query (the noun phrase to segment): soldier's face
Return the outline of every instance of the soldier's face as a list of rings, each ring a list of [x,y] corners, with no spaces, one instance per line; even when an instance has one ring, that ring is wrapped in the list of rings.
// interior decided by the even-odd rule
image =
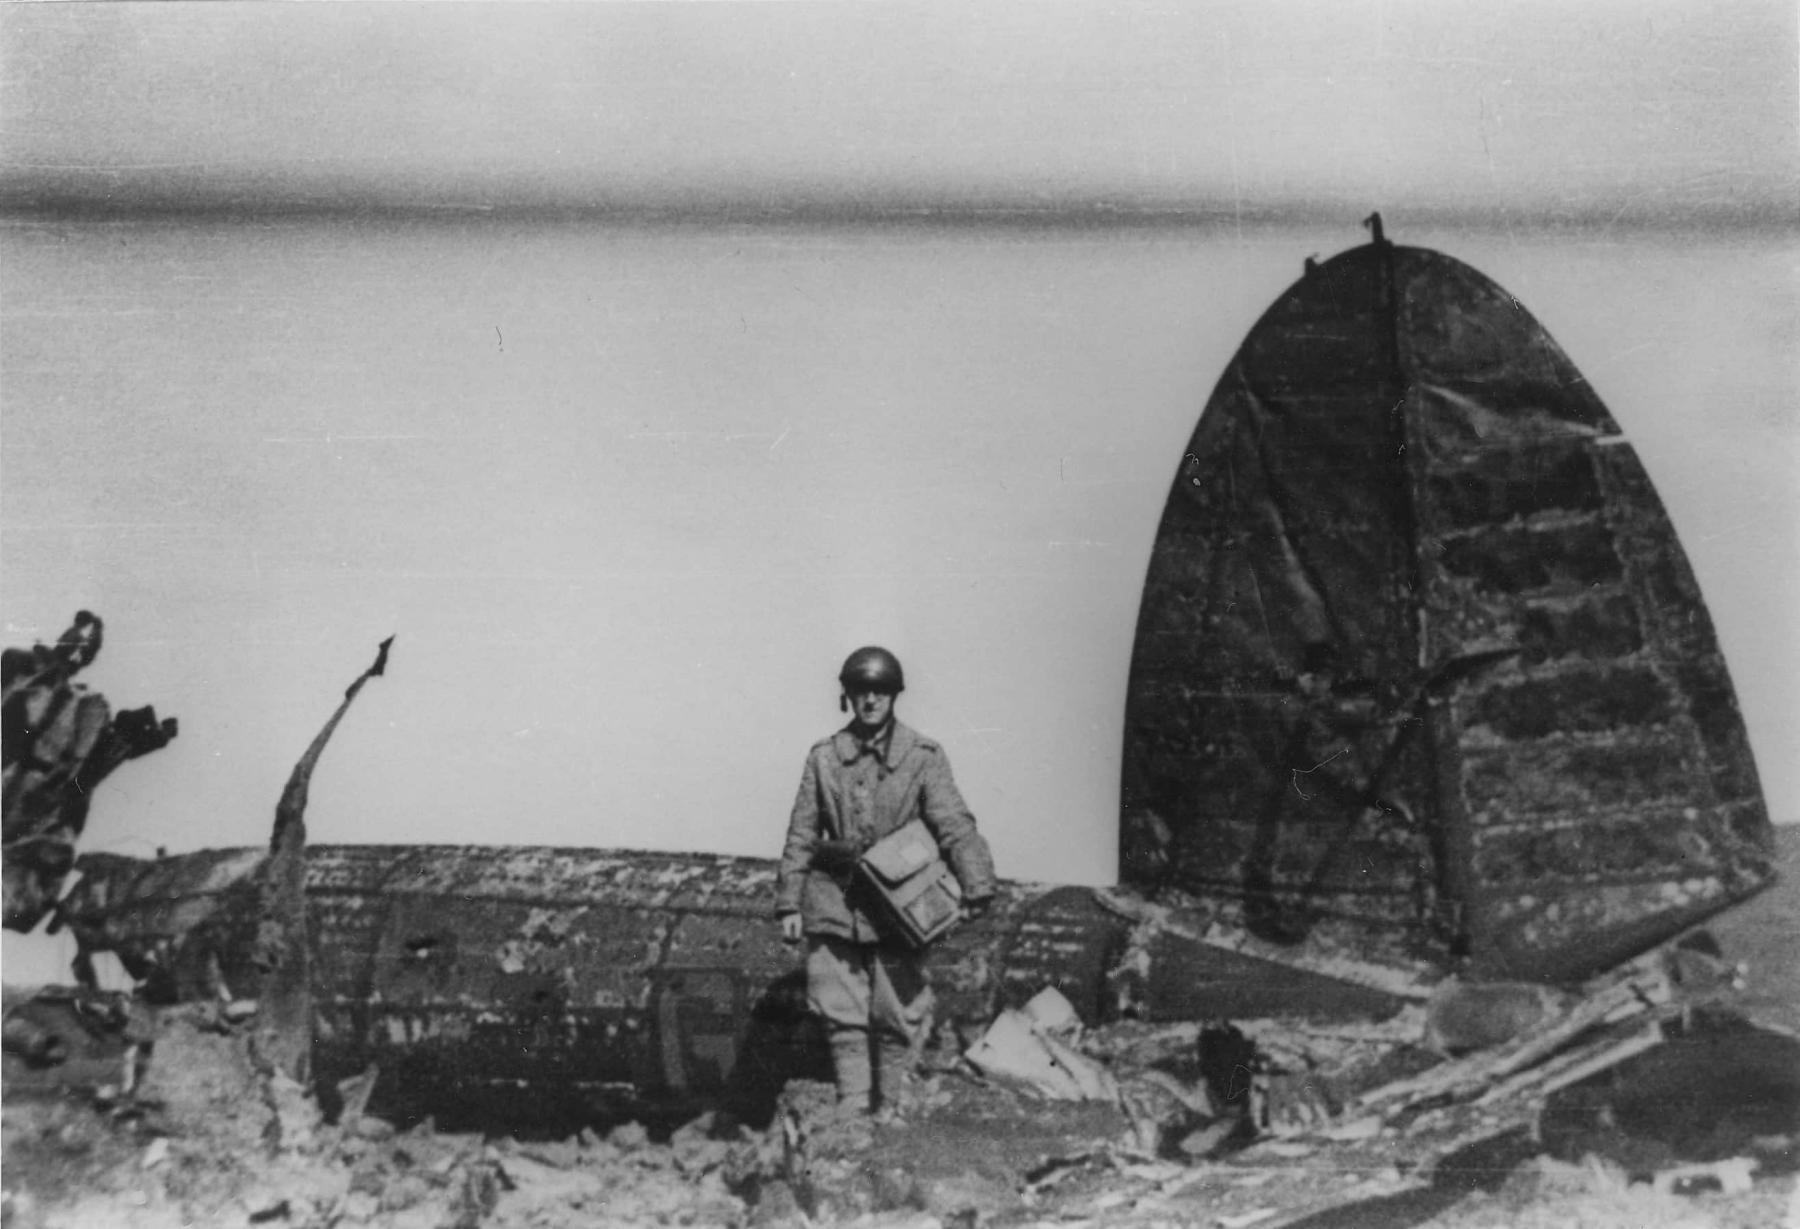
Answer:
[[[892,694],[876,691],[852,691],[847,693],[855,719],[861,725],[874,728],[884,725],[891,715],[894,699]]]

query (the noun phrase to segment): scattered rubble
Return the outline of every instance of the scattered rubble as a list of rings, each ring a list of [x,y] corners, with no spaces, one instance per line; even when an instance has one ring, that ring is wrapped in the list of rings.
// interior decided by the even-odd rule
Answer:
[[[1532,1198],[1571,1211],[1591,1228],[1639,1223],[1719,1227],[1777,1223],[1718,1211],[1743,1206],[1762,1216],[1792,1183],[1800,1131],[1800,1039],[1731,1015],[1745,976],[1711,941],[1691,935],[1577,987],[1555,992],[1449,983],[1389,997],[1385,1015],[1119,1020],[1087,1027],[1067,995],[1047,988],[976,1035],[942,1027],[894,1122],[843,1116],[827,1083],[790,1080],[766,1126],[714,1109],[671,1124],[595,1114],[590,1128],[566,1137],[498,1137],[372,1114],[377,1066],[334,1083],[328,1117],[314,1091],[257,1058],[258,999],[210,997],[169,1006],[91,989],[52,990],[7,1004],[5,1136],[8,1227],[222,1223],[298,1226],[572,1226],[580,1223],[750,1226],[1208,1225],[1280,1226],[1350,1203],[1469,1215],[1443,1225],[1568,1223],[1498,1214]],[[1527,1004],[1490,1036],[1459,1033],[1453,1017],[1494,997]],[[1605,1173],[1613,1188],[1566,1189],[1569,1174]],[[1545,1157],[1515,1180],[1499,1177],[1535,1152]]]
[[[374,1070],[339,1084],[337,1119],[329,1122],[308,1090],[254,1059],[257,1010],[244,1000],[149,1007],[90,991],[62,991],[11,1004],[7,1020],[34,1021],[33,1045],[8,1048],[4,1113],[8,1226],[48,1229],[103,1223],[156,1226],[192,1223],[521,1229],[585,1224],[759,1227],[1158,1224],[1279,1226],[1347,1202],[1463,1199],[1469,1192],[1443,1184],[1475,1147],[1507,1136],[1520,1151],[1570,1152],[1571,1167],[1529,1169],[1540,1185],[1600,1166],[1617,1191],[1563,1191],[1557,1199],[1657,1212],[1652,1224],[1732,1225],[1695,1209],[1707,1201],[1769,1203],[1769,1178],[1792,1173],[1800,1134],[1800,1075],[1747,1126],[1762,1134],[1667,1142],[1631,1158],[1579,1134],[1576,1108],[1549,1122],[1553,1093],[1587,1089],[1588,1125],[1630,1126],[1648,1093],[1592,1078],[1662,1045],[1681,1046],[1725,1026],[1714,1004],[1687,1011],[1668,977],[1669,954],[1656,952],[1586,990],[1569,1008],[1506,1043],[1446,1061],[1427,1047],[1423,1004],[1373,1022],[1276,1019],[1174,1024],[1127,1021],[1087,1030],[1053,991],[969,1049],[934,1048],[891,1122],[845,1114],[827,1083],[791,1081],[765,1129],[710,1110],[667,1132],[630,1120],[553,1139],[501,1138],[396,1123],[366,1112]],[[1705,1079],[1726,1080],[1723,1054],[1757,1051],[1763,1069],[1794,1063],[1800,1041],[1767,1032],[1712,1041]],[[1051,1038],[1073,1067],[1019,1068],[1016,1054]],[[1472,1200],[1478,1212],[1501,1198],[1491,1191]],[[1595,1214],[1589,1226],[1637,1223]],[[1633,1043],[1660,1030],[1649,1049]]]
[[[1066,998],[1053,988],[1046,988],[1020,1009],[1003,1010],[977,1044],[965,1053],[966,1060],[991,1081],[1051,1099],[1117,1101],[1120,1095],[1117,1083],[1107,1069],[1077,1051],[1082,1022]]]

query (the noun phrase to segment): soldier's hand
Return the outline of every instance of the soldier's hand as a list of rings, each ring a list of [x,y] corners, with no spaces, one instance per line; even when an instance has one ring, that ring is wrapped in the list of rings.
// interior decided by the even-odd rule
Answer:
[[[986,915],[991,907],[992,897],[981,897],[967,900],[963,902],[961,909],[964,921],[977,921]]]
[[[786,913],[781,915],[779,919],[782,941],[786,943],[799,943],[803,936],[803,921],[800,913]]]

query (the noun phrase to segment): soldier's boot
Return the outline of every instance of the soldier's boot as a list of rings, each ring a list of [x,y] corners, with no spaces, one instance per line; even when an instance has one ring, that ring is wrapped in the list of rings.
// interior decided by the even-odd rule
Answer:
[[[903,1111],[903,1101],[915,1064],[914,1050],[903,1041],[888,1037],[879,1037],[876,1041],[876,1102],[880,1117],[892,1120]]]
[[[865,1114],[872,1110],[873,1077],[869,1034],[863,1030],[846,1029],[832,1031],[830,1045],[839,1106]]]

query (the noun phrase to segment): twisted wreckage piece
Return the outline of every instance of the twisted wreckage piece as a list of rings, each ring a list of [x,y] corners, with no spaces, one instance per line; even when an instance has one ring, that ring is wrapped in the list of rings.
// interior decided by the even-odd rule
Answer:
[[[343,700],[298,761],[278,803],[268,856],[256,873],[257,927],[249,958],[258,971],[260,1011],[254,1036],[261,1060],[300,1083],[309,1078],[313,1032],[313,1008],[305,884],[305,813],[311,776],[328,741],[367,680],[384,673],[393,636],[381,641],[375,661],[347,688]]]
[[[1415,1176],[1428,1176],[1438,1164],[1485,1141],[1517,1132],[1536,1131],[1552,1095],[1625,1064],[1688,1030],[1698,1012],[1729,1006],[1742,985],[1740,968],[1705,950],[1707,939],[1695,946],[1685,939],[1648,952],[1578,987],[1514,1037],[1443,1062],[1415,1075],[1364,1089],[1349,1099],[1331,1120],[1260,1143],[1238,1155],[1243,1164],[1270,1163],[1302,1153],[1306,1140],[1337,1143],[1336,1161],[1353,1166],[1358,1158],[1404,1161]],[[1457,992],[1453,982],[1439,991]]]
[[[4,924],[7,929],[28,933],[51,911],[75,859],[75,844],[84,829],[94,789],[123,763],[166,746],[178,733],[175,718],[159,720],[152,705],[112,714],[105,698],[76,682],[74,677],[94,661],[102,647],[103,623],[98,617],[83,609],[53,646],[9,647],[0,656],[0,675],[3,679],[4,773]]]
[[[311,776],[328,741],[366,681],[383,674],[393,637],[381,642],[375,662],[350,685],[338,707],[295,766],[279,801],[268,852],[240,859],[235,887],[239,895],[241,932],[232,937],[238,948],[231,960],[238,988],[254,995],[236,1005],[253,1008],[252,1048],[261,1067],[299,1084],[309,1079],[314,1028],[311,930],[307,919],[305,813]],[[55,651],[37,650],[39,670],[8,689],[8,900],[13,882],[11,827],[14,817],[13,707],[48,726],[53,737],[27,741],[33,730],[25,727],[18,756],[20,797],[26,804],[40,801],[45,788],[29,788],[45,776],[46,744],[61,750],[60,779],[73,787],[96,778],[91,767],[102,744],[94,716],[104,717],[104,702],[69,687],[66,674],[90,661],[99,644],[99,622],[84,612]],[[52,913],[52,930],[75,924],[78,949],[73,971],[85,990],[61,998],[84,1010],[115,1005],[119,995],[98,992],[93,956],[104,951],[116,952],[152,1002],[183,998],[219,1002],[233,997],[210,947],[181,992],[172,993],[163,965],[169,944],[162,939],[118,946],[81,941],[86,931],[78,904],[107,889],[107,884],[79,885],[59,901],[49,894],[39,913]],[[8,1050],[41,1065],[54,1058],[45,1041],[30,1032],[28,1020],[8,1014]],[[170,934],[183,935],[196,910],[177,908],[162,919]],[[84,874],[93,857],[109,866],[109,855],[89,855],[73,862]],[[175,733],[172,719],[160,726],[161,744]],[[79,738],[66,736],[64,725],[87,732]],[[155,720],[149,715],[136,728],[147,728]],[[73,722],[56,718],[73,710]]]

